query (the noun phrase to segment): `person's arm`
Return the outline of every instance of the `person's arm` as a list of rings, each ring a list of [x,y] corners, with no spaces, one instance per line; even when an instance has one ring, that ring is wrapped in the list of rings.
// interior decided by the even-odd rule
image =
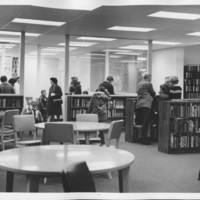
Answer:
[[[93,108],[93,97],[91,97],[91,98],[88,105],[88,112],[91,113]]]
[[[150,83],[148,87],[148,91],[153,98],[155,98],[156,94],[156,93],[153,88],[153,85]]]

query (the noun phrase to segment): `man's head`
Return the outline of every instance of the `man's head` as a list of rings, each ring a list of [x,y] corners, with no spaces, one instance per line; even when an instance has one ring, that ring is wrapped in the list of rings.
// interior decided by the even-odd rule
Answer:
[[[173,77],[168,76],[166,77],[165,78],[165,84],[169,86],[170,88],[172,85],[172,79],[171,78]]]
[[[52,85],[56,85],[57,83],[57,78],[53,77],[51,77],[50,80]]]
[[[114,80],[115,79],[111,76],[109,76],[105,79],[109,82],[112,83]]]
[[[46,90],[41,90],[41,95],[46,96]]]
[[[150,73],[145,72],[143,75],[143,79],[147,81],[151,82],[151,79],[152,77]]]
[[[1,80],[2,83],[7,82],[7,77],[5,76],[1,76],[0,80]]]

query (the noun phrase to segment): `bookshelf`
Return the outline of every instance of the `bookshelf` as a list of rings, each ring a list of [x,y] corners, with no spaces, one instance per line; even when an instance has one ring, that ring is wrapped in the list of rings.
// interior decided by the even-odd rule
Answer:
[[[67,109],[66,111],[67,121],[75,121],[76,119],[76,114],[83,113],[87,113],[88,111],[88,105],[92,95],[67,95]],[[121,119],[125,120],[126,106],[126,99],[131,97],[133,98],[135,97],[136,99],[136,95],[111,95],[111,101],[109,102],[107,108],[108,106],[107,114],[108,112],[108,121],[111,121]]]
[[[19,95],[7,94],[0,94],[0,111],[2,111],[14,109],[19,109],[21,111],[23,107],[23,95]]]
[[[200,102],[194,99],[192,100],[187,100],[165,101],[159,101],[159,129],[158,150],[162,152],[170,154],[171,153],[189,153],[200,152]]]
[[[137,98],[127,98],[126,103],[126,114],[125,119],[126,117],[125,124],[125,141],[133,143],[140,142],[141,140],[141,130],[142,126],[140,125],[136,125],[135,122],[135,111]],[[158,117],[154,114],[152,117],[152,121],[148,131],[147,137],[152,141],[157,141],[157,124],[155,118]]]
[[[184,99],[196,98],[200,98],[200,65],[185,65],[184,68]]]

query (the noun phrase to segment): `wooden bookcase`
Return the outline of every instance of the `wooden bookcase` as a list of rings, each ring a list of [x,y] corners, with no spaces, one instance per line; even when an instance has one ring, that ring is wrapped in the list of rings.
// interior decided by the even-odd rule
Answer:
[[[184,68],[184,99],[193,99],[200,98],[200,65],[185,65]]]
[[[88,111],[88,104],[91,98],[91,95],[67,95],[67,111],[66,115],[67,117],[67,121],[75,121],[76,119],[76,114],[81,113],[87,113]],[[132,98],[137,96],[131,95],[111,95],[112,98],[111,103],[108,104],[108,121],[111,121],[121,119],[125,120],[126,108],[126,99],[132,97]]]
[[[158,150],[169,154],[172,153],[189,153],[200,152],[200,102],[197,100],[178,100],[174,101],[159,101],[159,127]]]
[[[0,111],[2,111],[14,109],[19,109],[20,111],[20,113],[23,108],[23,97],[24,99],[23,95],[6,94],[5,94],[0,94]]]

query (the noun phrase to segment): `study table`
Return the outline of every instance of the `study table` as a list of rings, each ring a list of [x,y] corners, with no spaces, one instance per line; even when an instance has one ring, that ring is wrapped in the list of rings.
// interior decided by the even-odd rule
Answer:
[[[74,132],[83,132],[85,135],[86,144],[90,144],[89,143],[90,134],[94,132],[95,131],[105,131],[109,129],[110,125],[111,124],[106,123],[90,122],[86,122],[70,121],[64,121],[60,122],[55,122],[59,124],[68,123],[73,125],[73,128]],[[36,129],[40,129],[44,130],[45,128],[45,123],[38,123],[36,124],[35,125]],[[52,122],[47,122],[50,123]]]
[[[119,191],[122,192],[129,192],[128,184],[129,186],[129,172],[130,166],[134,161],[135,158],[133,154],[127,151],[113,148],[104,147],[93,145],[43,145],[39,146],[36,146],[17,148],[0,152],[0,169],[7,171],[6,180],[6,192],[12,192],[13,190],[14,174],[16,173],[25,175],[27,179],[27,192],[39,192],[39,179],[42,178],[52,176],[61,176],[61,172],[67,169],[67,167],[78,162],[86,161],[90,171],[92,174],[105,173],[113,171],[118,171]]]

